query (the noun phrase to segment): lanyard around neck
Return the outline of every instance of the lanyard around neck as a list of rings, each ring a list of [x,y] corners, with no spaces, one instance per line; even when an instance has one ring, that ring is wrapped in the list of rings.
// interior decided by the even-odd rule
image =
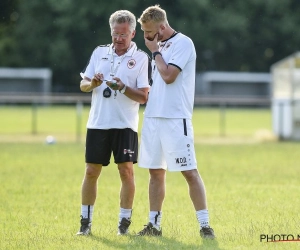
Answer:
[[[111,56],[111,60],[110,75],[112,77],[114,77],[118,70],[121,63],[125,57],[127,52],[121,57],[121,58],[119,62],[117,64],[115,68],[114,63],[114,56],[112,52]]]
[[[133,46],[132,42],[123,56],[122,54],[122,56],[120,60],[116,66],[115,68],[114,65],[114,57],[113,53],[114,54],[112,50],[111,59],[110,75],[112,77],[114,77],[117,72],[119,67],[121,63],[125,57],[127,53]]]

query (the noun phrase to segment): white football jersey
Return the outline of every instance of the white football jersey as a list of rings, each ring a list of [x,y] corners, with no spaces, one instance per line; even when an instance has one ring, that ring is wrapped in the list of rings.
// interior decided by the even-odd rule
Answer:
[[[111,80],[112,60],[114,69],[117,69],[114,76],[120,78],[123,83],[131,88],[149,88],[149,58],[147,54],[137,48],[136,44],[133,41],[130,48],[125,55],[119,56],[115,53],[112,44],[97,47],[93,52],[86,68],[81,74],[82,78],[87,77],[91,80],[96,73],[102,73],[105,80]],[[87,128],[92,129],[110,129],[115,128],[117,129],[130,128],[137,133],[138,128],[139,114],[138,115],[139,103],[131,99],[117,91],[110,89],[111,93],[111,97],[105,98],[103,95],[103,91],[108,87],[104,81],[101,85],[93,89],[92,96],[91,107],[87,124]],[[117,68],[116,65],[120,65]]]
[[[160,51],[165,62],[170,65],[170,64],[178,67],[181,71],[174,82],[170,84],[166,84],[156,68],[154,59],[152,62],[152,75],[153,83],[151,87],[145,112],[145,117],[179,118],[184,118],[191,119],[192,115],[194,102],[195,84],[196,56],[195,46],[190,38],[178,32],[177,34],[164,42],[160,42],[159,52]]]

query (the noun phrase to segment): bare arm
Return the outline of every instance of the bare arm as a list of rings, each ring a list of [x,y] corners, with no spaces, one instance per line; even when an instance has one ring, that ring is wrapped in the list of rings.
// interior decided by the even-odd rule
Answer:
[[[141,104],[142,104],[146,103],[148,98],[148,94],[149,88],[144,88],[134,89],[127,86],[124,94],[131,99],[140,103]]]
[[[95,75],[92,79],[92,80],[87,77],[83,77],[85,78],[81,80],[80,84],[80,88],[82,92],[90,92],[95,88],[101,85],[103,81],[103,75],[98,73],[99,74],[95,74]]]
[[[146,102],[148,98],[148,94],[149,88],[143,88],[135,89],[128,86],[126,86],[126,89],[124,93],[127,97],[141,104],[147,103]],[[115,77],[116,78],[112,78],[117,82],[115,84],[111,82],[108,81],[106,84],[111,88],[114,90],[122,90],[125,86],[125,85],[119,78]]]
[[[178,68],[175,66],[169,64],[167,65],[164,60],[160,54],[159,54],[155,56],[156,69],[158,70],[162,78],[166,83],[166,84],[170,84],[174,82],[180,72],[179,68]]]

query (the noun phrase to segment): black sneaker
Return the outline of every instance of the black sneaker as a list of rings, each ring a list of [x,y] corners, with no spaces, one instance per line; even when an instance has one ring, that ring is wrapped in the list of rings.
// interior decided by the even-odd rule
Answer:
[[[159,230],[154,227],[153,226],[151,222],[150,222],[146,225],[145,225],[144,229],[140,231],[137,235],[140,236],[162,236],[162,229],[160,228]]]
[[[200,232],[200,236],[204,239],[214,239],[215,237],[214,230],[210,227],[204,227],[202,228],[201,228]]]
[[[90,221],[89,222],[89,218],[82,218],[81,221],[81,225],[80,229],[77,233],[77,235],[84,235],[86,236],[91,234],[91,225],[92,225]]]
[[[121,222],[119,224],[118,231],[118,235],[124,235],[128,234],[129,230],[128,229],[131,223],[131,221],[125,218],[122,218]]]

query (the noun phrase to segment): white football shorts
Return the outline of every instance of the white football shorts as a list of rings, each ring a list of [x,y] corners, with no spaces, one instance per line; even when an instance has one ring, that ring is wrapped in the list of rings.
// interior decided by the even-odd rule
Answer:
[[[190,119],[157,118],[146,118],[145,116],[141,134],[141,140],[138,163],[139,167],[151,169],[163,169],[171,171],[183,171],[197,169],[197,165],[194,146],[194,138],[192,122]]]

